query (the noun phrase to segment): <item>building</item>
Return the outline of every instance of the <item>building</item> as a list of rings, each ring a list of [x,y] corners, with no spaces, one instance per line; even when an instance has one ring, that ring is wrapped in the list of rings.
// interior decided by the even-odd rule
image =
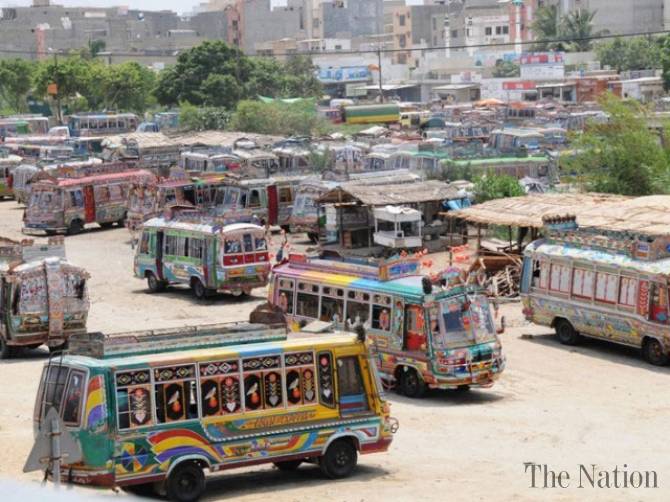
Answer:
[[[666,0],[551,0],[546,2],[557,4],[561,15],[580,9],[585,9],[595,12],[593,24],[594,32],[605,30],[612,34],[621,34],[663,30],[665,25],[664,19],[670,16],[667,9],[670,8],[670,1]]]
[[[360,36],[380,34],[384,33],[384,0],[325,0],[318,7],[320,23],[319,29],[315,31],[315,38],[352,38]]]

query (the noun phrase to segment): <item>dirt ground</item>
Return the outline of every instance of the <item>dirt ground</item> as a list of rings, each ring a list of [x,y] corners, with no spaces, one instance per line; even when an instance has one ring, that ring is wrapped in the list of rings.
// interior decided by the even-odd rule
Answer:
[[[501,307],[509,322],[503,341],[508,363],[500,381],[493,388],[466,392],[432,392],[422,400],[412,400],[389,393],[393,415],[400,420],[400,428],[388,453],[360,457],[357,473],[349,479],[335,482],[323,479],[316,467],[308,465],[289,475],[266,466],[233,471],[209,478],[206,500],[341,501],[420,500],[620,500],[670,500],[670,442],[667,435],[670,422],[670,368],[654,368],[643,362],[635,350],[590,341],[572,349],[559,345],[548,329],[524,323],[518,303]],[[186,289],[174,289],[159,295],[147,295],[144,282],[132,277],[133,254],[126,229],[94,230],[66,239],[68,259],[92,273],[89,285],[92,303],[88,326],[91,330],[118,331],[244,320],[255,305],[264,299],[265,290],[256,290],[250,299],[221,296],[199,304]],[[39,474],[22,474],[22,467],[32,445],[32,409],[40,372],[48,351],[40,348],[16,360],[0,362],[0,448],[0,479],[4,480],[3,500],[25,498],[11,483],[38,487]],[[591,488],[582,476],[584,488],[579,488],[579,464],[584,464],[590,474],[593,464],[603,470],[623,469],[656,472],[659,488]],[[569,488],[531,488],[530,472],[524,473],[524,463],[544,464],[556,471],[567,470],[571,479]],[[0,236],[20,238],[22,209],[14,202],[0,202]],[[127,498],[126,494],[97,490],[99,496]],[[85,500],[93,494],[90,490],[81,490]]]

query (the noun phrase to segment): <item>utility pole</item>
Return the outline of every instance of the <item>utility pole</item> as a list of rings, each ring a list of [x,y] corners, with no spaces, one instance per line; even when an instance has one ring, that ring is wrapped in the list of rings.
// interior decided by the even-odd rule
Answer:
[[[55,75],[56,92],[57,112],[57,117],[58,123],[61,127],[63,124],[62,116],[61,97],[60,80],[59,76],[58,55],[57,49],[54,53]]]
[[[382,52],[381,48],[381,44],[380,44],[377,51],[378,59],[379,84],[380,99],[380,103],[384,103],[383,85],[382,74],[382,63],[381,56]]]

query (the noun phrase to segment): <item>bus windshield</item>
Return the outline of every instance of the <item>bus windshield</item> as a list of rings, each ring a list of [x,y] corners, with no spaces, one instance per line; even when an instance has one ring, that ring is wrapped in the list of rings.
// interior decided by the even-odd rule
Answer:
[[[66,425],[77,427],[80,423],[85,381],[85,373],[81,370],[74,369],[67,366],[51,364],[44,368],[35,408],[35,418],[39,424],[50,408],[55,408],[58,412]]]
[[[52,191],[48,190],[41,190],[32,192],[30,201],[28,205],[28,209],[37,212],[47,212],[55,210],[63,210],[63,200],[61,191],[59,190]]]
[[[445,299],[439,303],[439,309],[432,309],[431,315],[439,315],[438,323],[439,327],[439,333],[433,335],[433,345],[435,349],[456,348],[470,345],[495,341],[496,334],[490,312],[488,300],[483,296],[467,297],[463,296]]]

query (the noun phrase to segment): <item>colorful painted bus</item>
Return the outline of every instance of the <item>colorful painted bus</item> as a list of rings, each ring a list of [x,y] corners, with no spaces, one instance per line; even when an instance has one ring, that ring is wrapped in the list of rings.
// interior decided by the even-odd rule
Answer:
[[[135,114],[129,113],[92,113],[88,114],[77,114],[70,116],[68,123],[71,137],[88,136],[101,136],[126,133],[135,131],[139,123],[139,119]]]
[[[666,365],[670,357],[670,311],[669,307],[670,239],[667,235],[646,235],[642,232],[634,236],[629,233],[577,227],[574,217],[565,218],[558,217],[545,219],[545,239],[536,241],[525,249],[521,288],[524,312],[527,319],[537,324],[553,327],[560,342],[569,345],[577,344],[582,336],[591,337],[641,349],[643,357],[653,365]]]
[[[86,224],[97,223],[104,227],[108,227],[116,223],[123,226],[126,218],[128,192],[130,184],[139,180],[155,180],[154,174],[144,170],[127,170],[126,164],[120,164],[118,172],[76,178],[58,179],[45,174],[37,175],[42,178],[32,182],[30,198],[24,213],[23,233],[35,233],[35,232],[76,234],[81,232]]]
[[[22,158],[19,156],[10,154],[5,156],[0,156],[0,199],[9,198],[14,198],[13,188],[13,172],[16,167],[20,165]]]
[[[409,397],[421,397],[428,388],[451,389],[466,389],[475,386],[490,387],[505,368],[505,359],[486,296],[462,281],[458,271],[451,271],[433,279],[420,275],[420,259],[396,257],[379,263],[361,259],[324,259],[292,254],[289,259],[274,267],[269,298],[270,303],[282,309],[294,330],[314,320],[342,322],[347,326],[363,323],[376,348],[381,376]]]
[[[396,104],[378,104],[374,105],[361,105],[345,106],[343,109],[344,122],[348,124],[364,124],[387,123],[395,123],[400,121],[400,107]]]
[[[85,331],[89,305],[87,288],[88,272],[67,262],[62,237],[50,240],[46,245],[36,245],[31,241],[18,242],[0,238],[0,359],[14,357],[22,347],[35,348],[46,343],[51,350],[61,348],[71,335]]]
[[[144,223],[135,257],[134,273],[137,278],[146,279],[151,292],[160,292],[169,284],[188,284],[198,299],[203,299],[217,292],[231,293],[235,295],[249,294],[252,288],[263,287],[267,284],[270,268],[269,252],[264,228],[250,223],[235,223],[227,224],[221,219],[210,218],[192,210],[181,213],[176,213],[169,218],[154,218]]]
[[[353,475],[359,455],[387,451],[399,422],[389,416],[389,407],[365,343],[352,334],[306,335],[287,335],[263,325],[223,326],[141,332],[107,336],[96,345],[106,347],[100,351],[83,350],[45,363],[34,409],[34,430],[47,428],[45,414],[53,407],[82,450],[82,461],[61,467],[62,478],[80,484],[121,488],[132,493],[161,495],[178,502],[195,502],[205,491],[205,471],[217,472],[240,467],[272,463],[282,471],[296,470],[303,462],[318,463],[326,477],[336,479]],[[126,341],[114,349],[113,337]],[[82,347],[92,346],[82,337]]]

